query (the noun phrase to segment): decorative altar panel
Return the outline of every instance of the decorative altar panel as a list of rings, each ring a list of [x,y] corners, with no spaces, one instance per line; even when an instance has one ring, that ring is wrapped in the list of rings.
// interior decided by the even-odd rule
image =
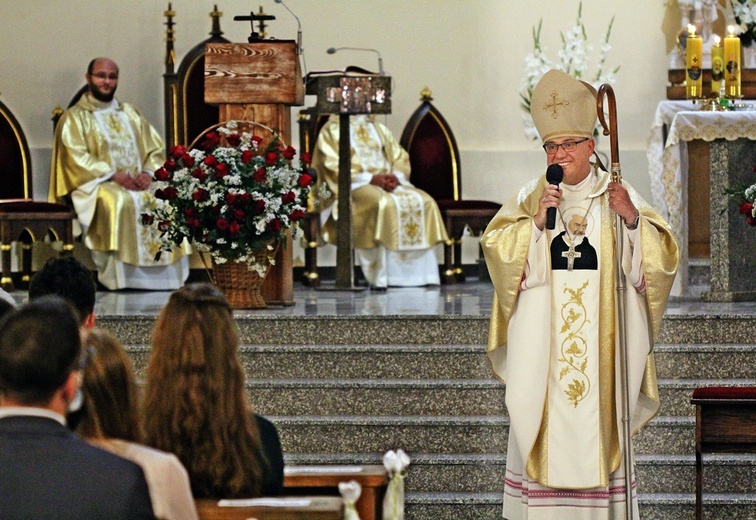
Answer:
[[[714,221],[714,205],[709,206],[709,199],[714,200],[721,195],[722,179],[716,180],[711,177],[716,174],[727,174],[726,168],[715,168],[709,153],[709,147],[701,144],[709,144],[716,140],[722,140],[721,146],[733,148],[731,155],[743,156],[737,149],[756,146],[753,142],[756,138],[756,111],[733,111],[723,112],[699,111],[698,106],[688,101],[662,101],[657,109],[649,140],[647,152],[654,206],[667,219],[680,245],[680,268],[672,294],[679,296],[688,292],[688,265],[690,256],[691,232],[699,236],[703,233],[696,227],[706,220]],[[744,166],[749,172],[753,164]],[[690,222],[693,215],[697,215],[694,222]],[[708,175],[702,175],[703,168]],[[701,215],[702,211],[710,215]],[[726,167],[733,167],[732,162]]]

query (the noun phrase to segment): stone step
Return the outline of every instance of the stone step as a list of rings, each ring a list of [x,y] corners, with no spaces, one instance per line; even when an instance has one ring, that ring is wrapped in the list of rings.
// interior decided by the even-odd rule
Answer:
[[[495,379],[486,356],[484,345],[333,345],[243,345],[238,352],[248,378],[277,379]],[[699,344],[659,344],[655,349],[657,376],[661,379],[718,379],[723,378],[744,379],[752,377],[756,363],[756,344],[711,345]],[[126,345],[127,349],[136,369],[138,376],[142,378],[151,350],[148,345]]]
[[[667,379],[659,379],[658,383],[661,407],[660,415],[669,416],[695,416],[695,406],[690,403],[693,392],[696,388],[716,386],[735,387],[756,386],[756,379],[681,379],[677,380]]]
[[[247,381],[247,389],[253,408],[262,415],[274,414],[291,416],[306,415],[336,416],[341,415],[449,416],[508,415],[505,404],[505,385],[497,380],[453,380],[367,379],[297,379],[289,380],[258,379]],[[695,407],[689,403],[693,392],[697,387],[714,386],[756,386],[756,379],[731,380],[664,380],[659,380],[659,390],[662,416],[695,416]]]
[[[413,492],[494,493],[503,490],[507,454],[441,454],[409,453],[411,460],[405,481],[406,491]],[[695,493],[695,457],[691,455],[637,455],[636,460],[636,471],[640,493]],[[704,490],[711,492],[737,494],[756,494],[756,455],[717,454],[704,456]],[[382,464],[382,454],[286,454],[286,465],[355,465]]]
[[[636,455],[636,470],[640,493],[667,493],[671,491],[679,493],[695,493],[695,455],[650,455]],[[703,489],[709,492],[737,494],[756,494],[756,454],[703,454]]]
[[[482,345],[334,345],[245,345],[240,348],[239,356],[248,378],[277,379],[494,379]],[[150,349],[148,345],[127,345],[127,349],[137,372],[141,378],[148,360]]]
[[[416,345],[445,344],[451,338],[457,345],[486,345],[488,339],[489,315],[376,315],[342,316],[304,316],[280,315],[272,319],[264,314],[236,313],[235,319],[243,345],[292,345],[327,345],[331,344],[350,345]],[[690,302],[690,308],[681,305],[673,312],[665,314],[657,339],[657,344],[756,344],[756,315],[729,313],[721,311],[709,314],[696,312],[699,302]],[[125,345],[149,344],[155,316],[132,316],[100,315],[97,325],[110,331]]]
[[[271,380],[247,380],[247,386],[253,409],[263,415],[272,414],[293,416],[313,414],[331,416],[345,415],[384,416],[447,416],[460,415],[465,416],[506,415],[504,402],[505,386],[496,380],[400,380],[323,379]]]
[[[754,367],[756,367],[756,345],[752,344],[658,344],[655,348],[655,358],[657,370],[657,377],[668,379],[695,379],[699,378],[712,379],[730,378],[737,379],[746,379],[754,376]]]
[[[646,520],[689,520],[695,517],[695,494],[657,493],[639,494],[641,519]],[[756,519],[756,494],[704,493],[702,497],[703,501],[703,518],[717,520],[735,519],[752,520]]]
[[[314,416],[268,416],[278,427],[285,453],[346,453],[385,452],[391,449],[401,448],[408,453],[438,453],[503,454],[506,450],[508,435],[508,421],[507,417],[485,416]],[[634,439],[636,454],[666,454],[677,455],[694,453],[695,422],[693,418],[683,417],[656,417]]]
[[[502,509],[502,493],[407,493],[405,503],[406,517],[415,520],[437,520],[441,518],[473,520],[500,520]],[[694,517],[694,494],[639,494],[639,513],[642,520],[689,520]],[[704,518],[717,520],[728,519],[754,520],[756,507],[756,495],[718,494],[704,494]]]

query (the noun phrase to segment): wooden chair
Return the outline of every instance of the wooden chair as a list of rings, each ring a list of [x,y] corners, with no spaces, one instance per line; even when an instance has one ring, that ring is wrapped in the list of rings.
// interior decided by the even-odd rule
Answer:
[[[409,119],[403,131],[400,143],[410,155],[412,184],[430,194],[436,201],[442,214],[451,243],[446,244],[444,250],[444,269],[442,281],[450,284],[464,281],[464,275],[462,270],[461,241],[464,230],[469,227],[473,234],[480,234],[500,208],[502,204],[480,200],[463,200],[461,196],[461,163],[455,138],[447,122],[432,103],[432,94],[426,87],[421,93],[421,104]]]
[[[361,520],[381,520],[383,516],[383,502],[388,484],[388,476],[385,468],[381,465],[371,465],[348,467],[321,465],[323,466],[286,466],[284,473],[284,492],[288,495],[330,495],[339,496],[338,486],[340,482],[356,481],[361,485],[362,491],[356,504],[356,508]]]
[[[73,249],[72,220],[75,216],[72,210],[64,205],[32,200],[32,178],[31,159],[27,141],[17,120],[6,106],[0,101],[0,163],[3,169],[3,178],[0,184],[0,256],[2,260],[2,278],[0,284],[7,291],[15,290],[11,274],[11,257],[12,241],[22,242],[22,283],[28,283],[31,277],[32,266],[31,251],[33,242],[49,236],[54,240],[63,240],[63,254],[70,254]]]
[[[276,506],[268,505],[242,505],[245,501],[221,501],[210,499],[195,500],[199,520],[339,520],[343,518],[343,500],[339,497],[310,496],[312,497],[278,497],[267,500],[276,501],[289,498],[293,501],[302,501],[306,499],[309,503],[305,505]]]
[[[703,474],[702,453],[756,453],[756,387],[702,387],[694,390],[691,402],[696,408],[696,520],[703,520]]]
[[[165,133],[167,148],[181,143],[185,145],[192,142],[207,128],[219,122],[219,108],[205,103],[204,73],[205,63],[204,51],[206,43],[231,43],[221,35],[220,20],[222,14],[215,6],[210,15],[212,22],[210,37],[202,41],[190,49],[181,61],[177,71],[175,71],[175,61],[173,19],[175,14],[170,5],[166,13],[166,51],[164,81]]]

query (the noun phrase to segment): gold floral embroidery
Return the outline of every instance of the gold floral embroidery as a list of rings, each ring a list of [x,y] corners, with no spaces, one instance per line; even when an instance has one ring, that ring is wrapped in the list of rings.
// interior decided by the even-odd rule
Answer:
[[[588,395],[592,384],[586,373],[587,365],[587,343],[585,338],[581,333],[584,326],[588,323],[585,306],[583,302],[583,293],[590,283],[586,281],[581,287],[575,290],[565,286],[564,292],[569,294],[569,299],[562,305],[561,316],[563,321],[559,337],[563,337],[560,348],[561,356],[558,360],[562,366],[559,375],[560,382],[568,375],[574,376],[572,380],[564,391],[570,403],[575,407]]]
[[[398,210],[399,224],[399,242],[404,247],[410,247],[424,244],[423,221],[423,203],[421,198],[415,193],[408,190],[397,190],[391,194],[394,195]]]

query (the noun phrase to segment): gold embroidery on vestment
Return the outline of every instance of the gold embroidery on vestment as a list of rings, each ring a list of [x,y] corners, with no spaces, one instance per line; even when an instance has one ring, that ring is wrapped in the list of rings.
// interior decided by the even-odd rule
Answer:
[[[398,206],[399,224],[399,242],[403,247],[416,246],[424,243],[423,222],[423,203],[421,198],[412,192],[402,190],[398,190],[393,193]]]
[[[590,283],[586,281],[581,287],[574,290],[565,286],[564,292],[570,295],[569,300],[562,305],[561,316],[563,321],[559,336],[563,338],[560,347],[561,356],[558,360],[561,365],[559,381],[571,374],[575,376],[564,391],[570,403],[575,407],[586,397],[591,387],[591,382],[586,373],[587,365],[587,340],[580,332],[588,322],[586,317],[587,310],[583,302],[583,293]]]

